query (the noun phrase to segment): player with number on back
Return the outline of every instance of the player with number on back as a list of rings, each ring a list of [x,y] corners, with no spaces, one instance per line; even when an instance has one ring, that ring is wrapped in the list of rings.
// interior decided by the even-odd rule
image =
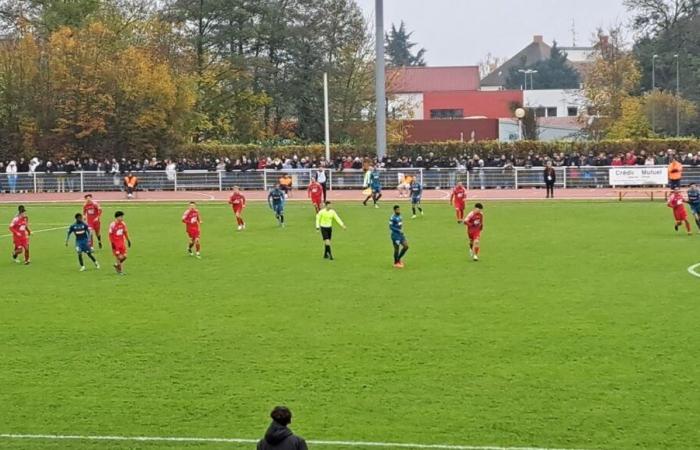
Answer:
[[[690,224],[687,219],[687,212],[684,204],[685,202],[679,188],[674,187],[667,203],[668,207],[673,209],[675,224],[674,228],[677,232],[681,224],[684,224],[688,235],[692,235]]]
[[[21,263],[17,256],[23,253],[24,255],[24,265],[30,265],[29,240],[31,233],[29,226],[29,220],[26,213],[26,208],[22,205],[18,205],[18,214],[14,217],[9,226],[9,230],[12,234],[14,247],[12,255],[13,260],[17,263]]]
[[[283,191],[276,185],[273,189],[271,189],[268,195],[268,202],[269,206],[274,212],[277,220],[280,227],[285,228],[284,211],[285,195]]]
[[[389,227],[391,234],[391,238],[394,250],[394,268],[404,268],[404,264],[402,261],[403,256],[405,255],[409,248],[407,240],[403,232],[403,221],[401,215],[399,205],[394,205],[393,210],[394,212],[389,221]]]
[[[114,257],[116,261],[114,265],[117,274],[124,275],[123,269],[123,265],[127,257],[127,247],[131,248],[131,242],[129,238],[127,227],[124,221],[124,214],[121,210],[120,211],[115,212],[115,220],[109,225],[109,237]]]
[[[467,196],[467,191],[462,182],[458,182],[452,192],[450,198],[450,204],[454,205],[455,210],[457,218],[457,222],[461,224],[464,220],[464,212],[466,204]]]
[[[245,196],[242,195],[238,186],[233,186],[233,192],[228,202],[232,207],[237,223],[237,230],[240,231],[246,228],[246,224],[242,217],[242,212],[246,205],[246,201]]]
[[[423,211],[421,202],[423,190],[423,188],[416,178],[412,178],[410,182],[409,189],[411,199],[412,213],[412,219],[415,219],[417,210],[420,212],[421,216],[423,216]]]
[[[695,183],[690,183],[689,188],[687,193],[688,201],[692,213],[697,226],[700,230],[700,190]]]
[[[201,220],[200,214],[196,206],[195,202],[190,202],[188,209],[183,213],[182,221],[186,227],[186,232],[190,241],[187,250],[189,255],[193,257],[193,247],[195,247],[195,255],[197,259],[201,258],[200,252],[201,248],[200,242],[201,230],[200,228]]]
[[[83,209],[83,214],[85,221],[97,238],[99,248],[102,249],[101,232],[101,220],[102,210],[100,206],[93,198],[91,194],[84,195],[85,202]],[[92,236],[90,236],[90,245],[93,246],[92,241]]]
[[[69,227],[65,243],[67,248],[71,234],[75,234],[75,247],[77,254],[81,272],[85,271],[86,269],[83,258],[83,254],[85,254],[91,259],[94,264],[96,269],[100,269],[100,265],[93,255],[93,250],[91,244],[91,235],[92,231],[88,224],[83,221],[83,216],[78,212],[75,216],[75,222]]]
[[[470,255],[474,261],[478,261],[480,252],[480,238],[483,227],[483,205],[480,203],[476,203],[474,208],[468,215],[465,221],[469,241]]]
[[[308,187],[307,191],[307,195],[311,200],[317,214],[321,211],[323,199],[323,189],[320,183],[313,179],[312,179]]]

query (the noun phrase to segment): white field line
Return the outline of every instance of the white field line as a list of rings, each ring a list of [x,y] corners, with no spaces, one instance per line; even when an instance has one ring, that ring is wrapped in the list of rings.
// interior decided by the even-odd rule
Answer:
[[[700,263],[688,267],[688,273],[689,273],[694,276],[700,278],[700,272],[698,272],[698,269],[700,269]]]
[[[48,434],[0,434],[0,439],[17,440],[68,440],[101,441],[148,442],[176,442],[253,444],[257,443],[258,439],[232,438],[177,437],[141,436],[58,435]],[[432,444],[398,443],[384,442],[342,441],[314,440],[309,440],[307,444],[319,446],[341,446],[387,448],[402,448],[448,450],[576,450],[574,449],[564,449],[533,447],[472,446],[466,445]]]
[[[64,226],[60,227],[56,227],[44,229],[36,230],[37,231],[32,230],[32,235],[39,233],[54,231],[59,230],[68,230],[68,226]],[[0,238],[12,237],[12,234],[3,234],[5,235],[0,235]]]

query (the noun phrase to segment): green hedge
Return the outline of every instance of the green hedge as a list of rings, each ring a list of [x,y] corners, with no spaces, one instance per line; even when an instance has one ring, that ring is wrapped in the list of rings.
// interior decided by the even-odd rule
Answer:
[[[418,144],[392,144],[389,149],[389,156],[394,157],[425,155],[432,153],[437,157],[478,154],[482,156],[492,154],[527,155],[530,151],[544,156],[562,152],[566,154],[577,152],[582,154],[617,153],[636,152],[657,153],[671,148],[684,153],[700,153],[700,139],[646,139],[642,140],[615,140],[592,142],[588,141],[562,142],[521,141],[508,143],[493,141],[486,141],[473,143],[453,142]],[[211,144],[189,144],[178,149],[169,156],[175,158],[216,158],[227,157],[233,160],[240,158],[244,155],[249,158],[265,156],[278,157],[320,157],[326,154],[323,145],[262,146],[253,144],[245,145]],[[372,146],[332,145],[331,152],[333,157],[349,155],[353,156],[370,157],[374,156],[375,150]]]

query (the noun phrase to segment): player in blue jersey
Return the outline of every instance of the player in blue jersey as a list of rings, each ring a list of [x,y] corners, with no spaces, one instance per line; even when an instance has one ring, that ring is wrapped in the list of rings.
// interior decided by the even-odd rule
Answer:
[[[280,228],[285,226],[284,214],[285,194],[278,186],[276,186],[269,191],[268,198],[268,203],[271,209],[275,212],[275,216],[278,221]]]
[[[85,254],[94,262],[96,269],[100,268],[99,262],[95,259],[91,245],[91,237],[92,231],[88,225],[83,220],[82,214],[78,213],[75,216],[75,222],[69,227],[65,244],[67,246],[72,233],[75,235],[75,245],[81,272],[85,271],[86,269],[83,258],[83,254]]]
[[[365,187],[370,189],[370,195],[367,196],[363,202],[363,206],[367,206],[367,203],[371,198],[375,207],[379,209],[378,202],[382,195],[381,188],[382,190],[380,175],[378,170],[375,167],[371,168],[366,177]]]
[[[689,188],[687,193],[688,203],[691,209],[691,213],[693,214],[696,224],[700,230],[700,188],[694,183],[690,183]]]
[[[404,268],[404,264],[401,260],[408,250],[409,248],[407,240],[403,232],[403,221],[401,215],[399,206],[395,205],[393,208],[394,213],[391,217],[389,223],[389,227],[391,234],[391,238],[394,249],[394,268]]]
[[[422,203],[421,202],[423,190],[422,186],[415,177],[410,184],[409,190],[411,199],[412,213],[412,219],[415,219],[417,211],[420,212],[421,216],[423,215]]]

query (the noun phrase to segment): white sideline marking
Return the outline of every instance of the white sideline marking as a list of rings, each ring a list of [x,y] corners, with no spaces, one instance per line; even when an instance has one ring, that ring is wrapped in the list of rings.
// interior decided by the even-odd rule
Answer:
[[[202,443],[228,443],[251,444],[257,443],[258,439],[230,438],[179,437],[137,436],[108,436],[86,435],[63,435],[41,434],[0,434],[0,439],[57,440],[115,441],[140,442],[179,442]],[[563,449],[532,447],[514,447],[480,446],[438,444],[424,444],[377,442],[345,441],[308,440],[308,444],[320,446],[342,446],[365,447],[396,448],[431,449],[442,450],[576,450],[574,449]]]
[[[690,274],[696,277],[700,278],[700,274],[697,270],[699,267],[700,269],[700,263],[688,267],[688,269],[687,269]]]
[[[64,229],[62,230],[67,230],[68,228],[67,226],[63,226],[61,227],[57,227],[44,229],[36,230],[37,231],[32,230],[32,235],[39,233],[52,231],[59,230]],[[0,238],[12,237],[12,234],[3,234],[5,235],[0,235]]]

